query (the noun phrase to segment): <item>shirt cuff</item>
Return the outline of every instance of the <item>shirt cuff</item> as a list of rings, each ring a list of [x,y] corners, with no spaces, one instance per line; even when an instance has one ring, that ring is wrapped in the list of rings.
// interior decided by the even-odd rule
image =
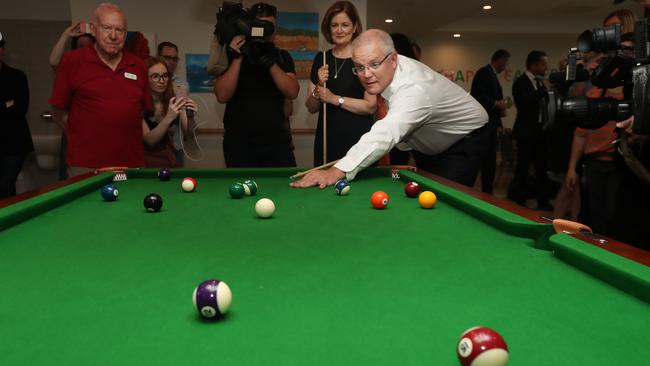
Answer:
[[[355,163],[352,158],[348,157],[344,157],[338,162],[333,166],[347,174],[346,175],[346,179],[349,181],[353,180],[361,169],[359,164]]]

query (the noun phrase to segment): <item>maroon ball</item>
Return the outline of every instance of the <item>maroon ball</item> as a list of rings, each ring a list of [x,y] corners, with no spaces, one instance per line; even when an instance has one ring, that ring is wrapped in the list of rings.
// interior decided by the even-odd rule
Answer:
[[[458,343],[457,354],[460,361],[463,366],[478,366],[476,365],[502,366],[506,365],[509,357],[508,348],[505,341],[499,333],[487,327],[475,327],[469,329],[462,334]]]
[[[413,198],[418,197],[418,196],[420,192],[420,188],[419,183],[411,181],[413,182],[408,182],[405,186],[404,190],[406,195],[411,198]]]

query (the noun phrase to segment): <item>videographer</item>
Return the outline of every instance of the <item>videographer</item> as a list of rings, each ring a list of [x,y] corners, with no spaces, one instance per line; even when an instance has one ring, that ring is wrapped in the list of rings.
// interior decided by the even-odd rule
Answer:
[[[284,125],[285,121],[284,103],[286,99],[295,99],[300,91],[293,60],[287,51],[278,49],[273,43],[275,32],[263,35],[266,43],[251,39],[251,35],[236,34],[228,44],[228,69],[216,79],[214,92],[219,103],[227,103],[224,118],[225,131],[223,145],[224,156],[227,167],[284,167],[296,165],[291,145],[291,135]],[[264,29],[275,29],[277,14],[277,7],[264,3],[257,3],[251,7],[250,14],[265,25]],[[262,54],[252,54],[261,50]],[[273,27],[268,27],[269,22]]]
[[[578,163],[582,158],[583,173],[585,178],[585,191],[583,195],[586,199],[583,209],[587,209],[591,222],[592,230],[613,237],[619,237],[619,230],[616,220],[618,201],[620,194],[622,174],[624,167],[616,161],[615,142],[618,138],[618,133],[616,129],[616,121],[611,120],[598,129],[579,128],[575,130],[569,164],[565,181],[565,186],[572,191],[578,186],[578,177],[577,173]],[[610,13],[604,20],[603,27],[621,24],[621,45],[629,51],[633,46],[633,34],[629,33],[633,28],[636,17],[631,11],[624,9]],[[620,100],[624,99],[623,86],[611,88],[599,88],[586,81],[587,86],[585,95],[590,99],[611,98]],[[595,57],[599,64],[603,62],[604,54],[600,54]],[[633,59],[633,54],[628,56]]]

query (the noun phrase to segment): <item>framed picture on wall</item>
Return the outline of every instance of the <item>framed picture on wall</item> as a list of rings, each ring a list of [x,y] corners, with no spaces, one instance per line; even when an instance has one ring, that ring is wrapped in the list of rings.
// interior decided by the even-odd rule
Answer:
[[[319,50],[319,30],[318,13],[304,12],[278,12],[277,25],[275,43],[277,47],[287,50],[291,55],[295,63],[297,77],[300,79],[309,79],[313,60]]]

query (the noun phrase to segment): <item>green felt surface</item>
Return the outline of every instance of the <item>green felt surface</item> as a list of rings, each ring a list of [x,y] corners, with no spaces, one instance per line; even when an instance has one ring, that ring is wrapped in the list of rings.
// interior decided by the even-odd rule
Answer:
[[[289,170],[193,171],[199,185],[195,193],[182,193],[179,180],[190,172],[176,172],[171,182],[159,182],[151,170],[130,174],[128,182],[119,183],[120,197],[116,202],[102,202],[98,188],[108,179],[103,175],[69,189],[66,202],[57,208],[51,202],[62,190],[0,210],[0,223],[49,204],[44,212],[19,224],[15,218],[0,235],[0,365],[182,365],[196,363],[235,365],[458,365],[455,352],[458,336],[470,326],[485,325],[500,331],[511,349],[511,365],[646,365],[650,353],[645,341],[650,324],[650,305],[573,266],[571,260],[534,247],[549,227],[533,223],[411,173],[403,173],[403,179],[416,179],[438,191],[439,201],[433,210],[420,209],[416,199],[405,198],[402,181],[392,180],[379,170],[369,173],[352,182],[350,196],[337,197],[331,189],[289,189]],[[227,281],[233,292],[233,305],[226,319],[218,323],[201,321],[192,306],[191,295],[195,285],[209,277]],[[230,183],[255,178],[260,188],[257,196],[234,200],[227,195]],[[262,196],[273,199],[278,209],[271,220],[256,219],[254,204]],[[164,197],[163,211],[156,214],[145,213],[141,200],[152,191]],[[385,190],[392,198],[386,210],[373,210],[368,199],[375,190]],[[618,268],[635,265],[613,260],[598,251],[588,268],[601,268],[601,261]],[[551,237],[551,246],[579,244],[573,237]]]

